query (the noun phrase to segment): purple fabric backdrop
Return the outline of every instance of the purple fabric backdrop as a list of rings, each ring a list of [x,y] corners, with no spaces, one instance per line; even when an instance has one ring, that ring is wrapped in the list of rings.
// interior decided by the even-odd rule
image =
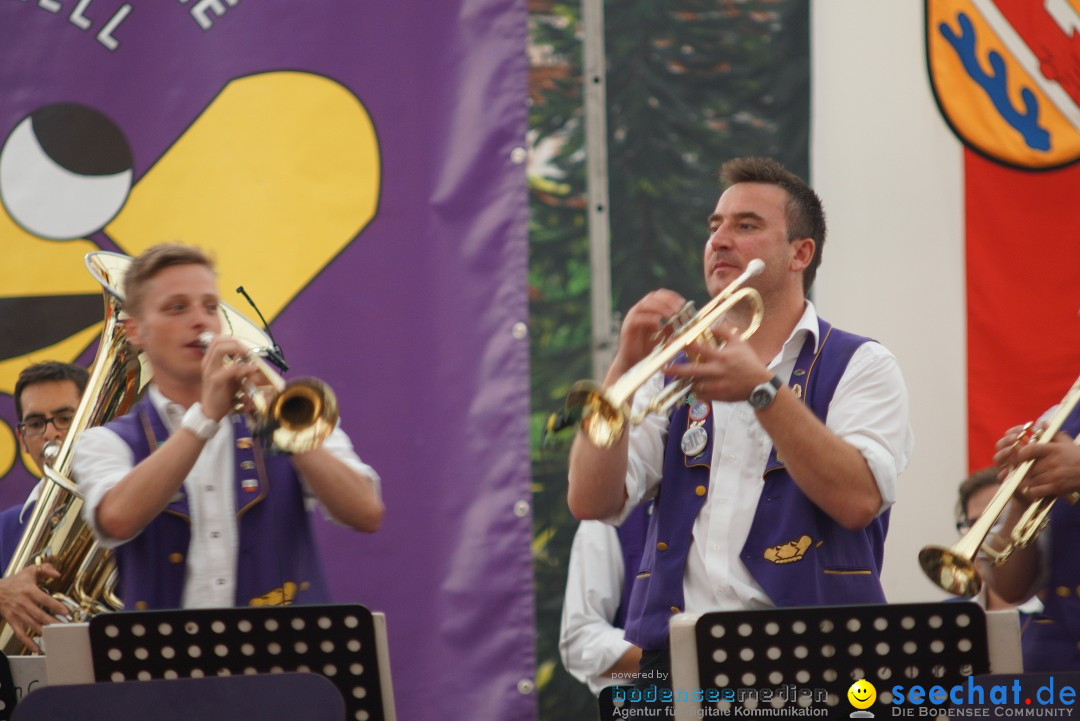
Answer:
[[[387,521],[375,536],[361,536],[322,522],[318,528],[337,601],[357,601],[387,613],[399,719],[535,719],[535,643],[530,514],[514,504],[529,501],[528,358],[522,323],[526,322],[527,202],[523,161],[526,125],[526,9],[524,0],[306,0],[302,3],[118,0],[22,2],[0,4],[0,139],[6,141],[29,113],[55,103],[82,103],[106,115],[129,142],[133,157],[132,190],[121,212],[70,240],[47,240],[34,222],[0,218],[0,393],[11,393],[15,373],[30,360],[87,358],[88,324],[66,310],[25,329],[39,304],[27,296],[63,297],[100,319],[100,300],[80,265],[82,254],[95,247],[134,253],[153,242],[175,239],[208,247],[220,260],[223,298],[240,307],[230,288],[241,281],[274,315],[272,328],[296,371],[325,378],[338,392],[344,425],[361,454],[382,476]],[[324,110],[286,84],[253,96],[233,95],[233,109],[210,122],[227,82],[250,75],[293,78],[299,71],[304,89],[321,75],[332,92]],[[11,505],[33,484],[21,461],[0,458],[0,500]],[[49,186],[22,192],[9,177],[0,188],[7,214],[16,217],[37,192],[48,202]],[[336,88],[359,100],[373,129],[378,153],[365,146],[365,133]],[[312,138],[285,134],[274,122],[295,110]],[[260,170],[262,161],[280,150],[289,172]],[[350,136],[340,153],[322,135],[340,133]],[[12,426],[14,406],[2,395],[0,417]]]

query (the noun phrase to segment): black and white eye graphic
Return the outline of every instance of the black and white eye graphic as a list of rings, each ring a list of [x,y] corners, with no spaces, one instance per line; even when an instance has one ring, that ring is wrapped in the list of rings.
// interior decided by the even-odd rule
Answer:
[[[131,189],[133,174],[133,157],[129,144],[120,129],[105,115],[84,105],[63,103],[40,108],[22,120],[11,133],[0,152],[0,199],[11,218],[25,230],[41,237],[56,240],[67,240],[84,237],[104,227],[122,208]]]

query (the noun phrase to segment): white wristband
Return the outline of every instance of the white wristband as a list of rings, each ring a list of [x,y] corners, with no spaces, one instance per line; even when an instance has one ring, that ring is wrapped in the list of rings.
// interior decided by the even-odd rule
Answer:
[[[206,441],[210,440],[219,430],[219,423],[211,419],[205,415],[202,409],[201,403],[197,402],[186,411],[181,421],[180,427],[188,430],[201,440]]]

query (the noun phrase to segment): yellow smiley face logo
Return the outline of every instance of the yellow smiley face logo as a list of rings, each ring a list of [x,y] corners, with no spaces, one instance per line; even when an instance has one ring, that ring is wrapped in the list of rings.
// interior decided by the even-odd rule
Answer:
[[[876,689],[872,684],[864,679],[860,679],[851,685],[847,694],[850,704],[857,709],[866,709],[870,707],[876,699]]]

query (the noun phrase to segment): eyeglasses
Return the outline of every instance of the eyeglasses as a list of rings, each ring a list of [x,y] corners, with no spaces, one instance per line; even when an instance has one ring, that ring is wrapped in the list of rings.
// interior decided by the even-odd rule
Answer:
[[[970,531],[974,524],[977,523],[981,515],[973,518],[963,518],[956,521],[956,528],[959,534],[963,535]]]
[[[35,417],[18,424],[17,428],[24,437],[36,437],[44,434],[49,423],[52,423],[55,428],[59,431],[67,430],[70,427],[75,415],[74,412],[64,412],[52,417]]]

